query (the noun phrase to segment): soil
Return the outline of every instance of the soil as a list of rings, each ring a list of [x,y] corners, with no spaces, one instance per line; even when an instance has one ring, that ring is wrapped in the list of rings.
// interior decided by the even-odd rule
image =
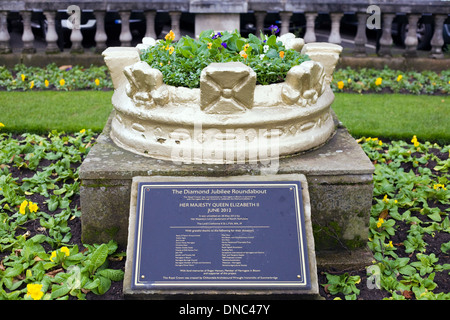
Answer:
[[[327,284],[326,273],[335,274],[341,274],[345,272],[352,276],[359,275],[362,281],[356,287],[361,290],[357,300],[379,300],[391,296],[387,291],[375,289],[369,289],[367,285],[367,277],[365,268],[357,270],[344,270],[326,269],[318,268],[318,279],[320,290],[320,295],[327,300],[331,300],[337,297],[344,299],[344,295],[330,295],[322,284]],[[426,249],[426,254],[434,253],[439,259],[439,264],[450,264],[450,255],[442,253],[440,249],[441,244],[450,241],[450,233],[439,232],[434,236],[425,234],[424,239],[427,244]],[[412,254],[406,254],[402,243],[407,237],[407,233],[409,226],[402,222],[398,221],[396,223],[397,229],[395,234],[391,239],[393,243],[397,248],[396,252],[399,257],[409,257],[411,262],[416,261],[416,253]],[[112,282],[110,290],[103,295],[99,296],[89,292],[86,297],[89,300],[123,300],[122,282]],[[441,272],[437,272],[434,280],[437,284],[437,288],[433,292],[437,293],[442,292],[446,293],[450,292],[450,281],[449,270]],[[81,222],[80,218],[76,218],[68,222],[71,229],[72,237],[69,244],[78,245],[80,250],[84,249],[81,239]],[[34,172],[27,169],[18,169],[11,165],[9,169],[14,178],[21,178],[33,176]],[[25,224],[26,230],[21,231],[24,233],[28,231],[33,235],[37,233],[40,226],[38,221],[32,220]],[[38,204],[39,208],[46,208],[45,197],[38,195],[33,195],[28,199]],[[125,258],[121,261],[109,261],[110,268],[125,270]],[[75,195],[72,199],[71,207],[80,206],[80,195]],[[449,154],[443,154],[437,149],[429,150],[442,159],[447,159]],[[444,213],[448,206],[444,206],[439,203],[429,203],[429,207],[438,206]],[[408,170],[413,169],[417,175],[417,169],[405,164],[403,169]],[[424,221],[432,221],[425,216],[417,214],[418,218]],[[120,246],[116,252],[125,252],[126,248]],[[425,165],[432,169],[436,164],[431,162]],[[43,160],[41,165],[46,166],[51,162],[47,160]],[[0,253],[0,261],[6,253]],[[50,245],[46,250],[51,251]]]

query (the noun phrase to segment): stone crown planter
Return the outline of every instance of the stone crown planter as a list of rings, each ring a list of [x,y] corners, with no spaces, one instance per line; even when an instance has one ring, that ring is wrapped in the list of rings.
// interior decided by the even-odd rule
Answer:
[[[115,112],[111,125],[111,138],[119,147],[141,155],[184,163],[236,163],[269,161],[315,148],[325,143],[334,133],[335,125],[331,115],[331,105],[335,97],[329,84],[342,47],[327,43],[315,43],[304,45],[302,40],[287,36],[285,45],[292,44],[296,49],[308,54],[311,60],[291,68],[284,82],[270,85],[256,85],[256,74],[251,68],[239,62],[213,63],[202,70],[199,90],[165,85],[161,71],[151,67],[139,57],[141,45],[136,48],[110,47],[103,52],[105,62],[110,70],[115,91],[112,100]],[[154,40],[144,38],[144,46],[153,44]]]

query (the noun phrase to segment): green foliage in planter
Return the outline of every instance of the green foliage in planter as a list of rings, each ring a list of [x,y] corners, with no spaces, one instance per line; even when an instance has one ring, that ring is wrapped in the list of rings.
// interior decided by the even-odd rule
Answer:
[[[201,33],[198,40],[185,36],[175,43],[173,32],[169,33],[165,38],[142,53],[141,59],[147,62],[152,67],[160,70],[163,74],[164,82],[169,85],[196,88],[200,87],[200,76],[202,69],[212,63],[239,61],[256,70],[258,84],[266,84],[282,82],[290,68],[301,63],[309,58],[292,49],[286,49],[274,34],[268,36],[261,34],[260,38],[250,34],[248,38],[243,38],[237,31],[216,33],[212,30],[208,30]]]

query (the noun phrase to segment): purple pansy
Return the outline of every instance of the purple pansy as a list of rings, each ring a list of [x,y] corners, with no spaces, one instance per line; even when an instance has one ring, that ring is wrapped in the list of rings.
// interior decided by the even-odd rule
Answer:
[[[219,32],[213,36],[212,39],[215,39],[222,36],[223,35]]]
[[[271,30],[272,34],[276,34],[280,31],[279,30],[278,26],[274,25],[272,25],[268,28]]]

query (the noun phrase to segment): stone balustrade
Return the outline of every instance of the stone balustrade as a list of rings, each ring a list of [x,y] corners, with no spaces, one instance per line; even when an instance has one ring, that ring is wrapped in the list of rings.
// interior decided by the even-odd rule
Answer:
[[[304,39],[306,43],[315,42],[317,38],[315,26],[319,15],[328,15],[331,22],[330,32],[327,42],[338,44],[342,42],[340,33],[341,23],[344,14],[352,14],[356,16],[357,26],[353,52],[355,56],[366,56],[367,32],[368,18],[372,18],[380,32],[378,56],[390,56],[393,44],[392,27],[394,19],[399,12],[405,15],[409,26],[405,40],[404,56],[411,57],[417,56],[417,23],[423,15],[431,16],[434,27],[434,33],[431,40],[430,57],[435,58],[444,58],[442,48],[444,44],[443,26],[450,13],[450,2],[436,1],[401,0],[395,1],[380,0],[377,4],[381,14],[372,17],[372,12],[368,10],[369,3],[358,0],[331,1],[281,0],[276,1],[258,0],[239,1],[235,0],[216,1],[208,0],[189,0],[161,1],[143,0],[131,1],[109,0],[98,2],[83,0],[55,0],[51,2],[36,0],[26,0],[18,1],[0,0],[0,54],[12,53],[11,39],[8,29],[8,16],[13,13],[19,13],[23,23],[22,52],[30,55],[36,52],[34,35],[31,26],[31,12],[41,11],[46,19],[46,30],[45,37],[47,54],[61,52],[58,42],[61,33],[57,33],[56,26],[60,17],[57,12],[66,11],[69,5],[76,5],[83,11],[90,10],[96,19],[95,44],[95,52],[102,52],[107,46],[108,36],[105,30],[105,15],[109,12],[117,12],[121,21],[121,29],[119,38],[121,46],[130,46],[132,39],[130,27],[130,15],[134,12],[141,12],[145,18],[146,29],[145,36],[157,38],[155,26],[157,16],[163,14],[170,16],[170,28],[174,31],[177,39],[181,36],[180,19],[183,12],[195,15],[196,35],[199,27],[203,29],[207,26],[212,29],[231,27],[240,28],[240,15],[254,14],[256,35],[264,26],[264,21],[268,13],[279,13],[280,34],[288,33],[290,25],[297,24],[295,20],[302,15],[305,21]],[[72,28],[70,38],[71,44],[70,53],[82,53],[85,49],[82,44],[83,36],[79,29]],[[225,16],[230,16],[229,21]]]

